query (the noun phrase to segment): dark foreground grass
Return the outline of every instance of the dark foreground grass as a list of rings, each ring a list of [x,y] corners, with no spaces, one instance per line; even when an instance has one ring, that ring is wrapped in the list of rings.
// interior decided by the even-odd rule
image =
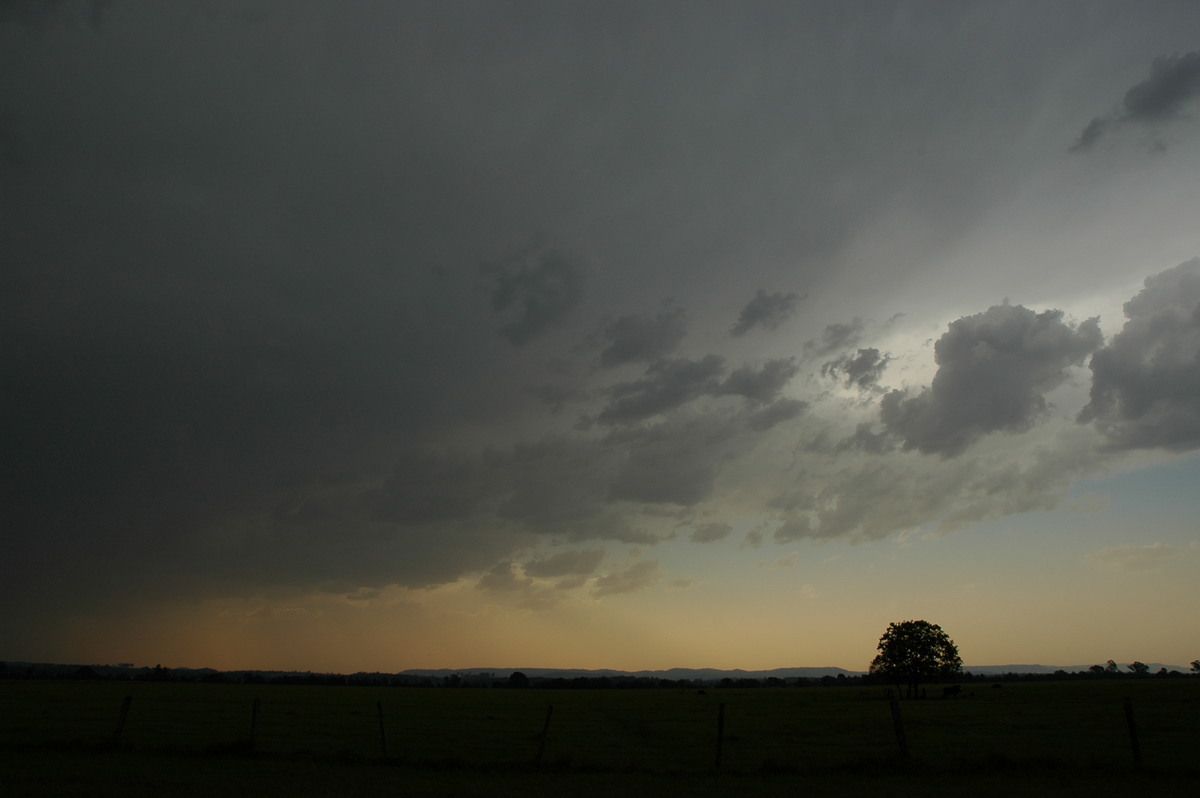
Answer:
[[[394,763],[338,761],[291,756],[185,754],[98,747],[62,746],[0,750],[0,773],[5,795],[17,798],[47,798],[63,796],[92,796],[96,798],[197,798],[204,796],[272,798],[315,798],[322,796],[397,796],[527,798],[531,795],[560,795],[587,798],[647,796],[746,797],[792,795],[857,797],[898,796],[1000,798],[1053,796],[1098,798],[1152,795],[1167,798],[1199,795],[1200,781],[1195,775],[1109,768],[1098,771],[1056,766],[1001,766],[966,770],[898,764],[822,773],[717,773],[667,774],[636,771],[589,771],[506,767],[414,767]]]
[[[1200,679],[1019,684],[969,686],[960,699],[900,702],[909,756],[901,756],[889,706],[880,689],[851,687],[738,690],[615,690],[585,691],[408,689],[128,683],[0,682],[0,784],[4,795],[172,796],[245,795],[554,795],[773,795],[798,791],[822,795],[1200,795],[1200,768],[1194,754],[1200,714]],[[1132,701],[1142,760],[1135,764],[1123,707],[1126,697]],[[123,726],[119,708],[131,698]],[[718,717],[724,716],[723,734],[718,741]]]

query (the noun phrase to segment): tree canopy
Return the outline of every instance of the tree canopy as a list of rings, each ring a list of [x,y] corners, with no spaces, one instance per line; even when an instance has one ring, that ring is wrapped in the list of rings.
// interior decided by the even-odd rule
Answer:
[[[878,653],[870,665],[869,673],[890,679],[898,685],[904,684],[914,693],[921,682],[952,677],[961,673],[962,662],[955,644],[940,626],[921,620],[910,620],[897,623],[891,623],[879,640]]]

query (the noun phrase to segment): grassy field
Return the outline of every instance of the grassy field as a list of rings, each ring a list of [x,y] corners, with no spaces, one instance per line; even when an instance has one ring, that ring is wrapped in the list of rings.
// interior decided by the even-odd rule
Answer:
[[[773,795],[803,783],[808,792],[845,795],[891,793],[1069,795],[1200,794],[1200,768],[1193,755],[1200,726],[1200,679],[1130,680],[968,686],[960,699],[900,702],[909,757],[901,757],[889,703],[877,688],[836,688],[572,691],[409,689],[134,683],[0,682],[0,762],[13,795],[252,795],[406,794],[410,795],[605,794]],[[1143,761],[1135,767],[1123,701],[1131,699]],[[125,698],[131,698],[119,739],[115,739]],[[718,741],[718,718],[724,713],[723,733]]]

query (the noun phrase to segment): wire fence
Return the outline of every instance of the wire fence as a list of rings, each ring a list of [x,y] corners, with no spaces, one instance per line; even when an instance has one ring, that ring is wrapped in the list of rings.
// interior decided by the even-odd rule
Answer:
[[[939,700],[896,702],[874,691],[808,689],[608,691],[393,689],[162,684],[0,682],[0,745],[113,744],[130,749],[302,756],[383,760],[437,766],[538,766],[600,770],[638,769],[665,772],[795,770],[825,770],[912,759],[942,763],[1051,762],[1068,765],[1194,768],[1194,741],[1200,729],[1200,684],[1142,691],[1132,699],[1117,692],[1029,686]]]

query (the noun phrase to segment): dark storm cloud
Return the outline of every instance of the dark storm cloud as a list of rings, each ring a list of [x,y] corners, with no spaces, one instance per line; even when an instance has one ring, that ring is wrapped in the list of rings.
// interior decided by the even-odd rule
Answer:
[[[593,573],[604,558],[606,552],[602,549],[590,549],[586,550],[570,550],[526,562],[523,567],[526,574],[533,577],[542,578],[587,575]]]
[[[484,483],[487,475],[476,462],[463,458],[453,458],[443,455],[424,455],[403,454],[393,465],[382,487],[367,494],[365,500],[378,519],[405,524],[418,524],[470,517],[481,509],[490,491]]]
[[[501,328],[501,334],[514,345],[519,346],[563,323],[583,301],[584,276],[580,266],[562,252],[553,249],[531,253],[522,253],[497,263],[485,264],[480,270],[495,279],[492,297],[493,309],[513,318]]]
[[[113,3],[113,0],[88,0],[84,2],[72,2],[72,0],[0,0],[0,31],[7,25],[16,23],[35,31],[41,31],[58,26],[72,27],[84,22],[94,30],[99,30],[103,24],[105,13]]]
[[[951,457],[962,453],[974,441],[990,432],[1019,432],[1028,429],[1046,406],[1043,394],[1063,383],[1071,366],[1077,365],[1103,342],[1095,317],[1075,326],[1064,323],[1062,311],[1035,312],[1021,306],[1000,305],[954,322],[934,347],[938,370],[930,386],[914,397],[899,389],[886,395],[881,402],[881,419],[888,431],[902,440],[904,448]]]
[[[598,415],[597,421],[606,425],[637,423],[679,408],[703,396],[740,396],[752,405],[767,404],[776,399],[783,388],[800,371],[793,358],[771,359],[759,366],[745,365],[735,370],[722,380],[725,369],[723,358],[709,354],[700,360],[675,359],[661,360],[651,365],[642,379],[618,384],[609,389],[611,401]]]
[[[606,324],[601,336],[608,343],[600,355],[601,366],[611,367],[633,362],[651,362],[666,356],[677,347],[687,334],[687,320],[685,312],[680,308],[658,314],[655,318],[630,315],[624,315]]]
[[[768,295],[763,289],[759,289],[756,294],[740,312],[738,320],[730,330],[730,334],[736,337],[741,336],[753,329],[759,327],[772,331],[776,329],[795,313],[796,305],[801,298],[796,292],[783,293],[777,292]]]
[[[984,4],[919,18],[853,3],[673,4],[534,2],[461,4],[255,0],[239,4],[0,2],[0,166],[0,355],[2,362],[0,633],[22,623],[29,639],[54,626],[54,614],[113,600],[242,596],[268,591],[444,584],[507,563],[490,581],[533,591],[516,560],[548,540],[655,542],[637,516],[720,498],[720,481],[750,446],[805,415],[808,404],[785,395],[787,360],[733,371],[717,356],[679,352],[685,319],[675,310],[643,314],[649,297],[678,296],[686,307],[711,307],[721,294],[721,317],[687,319],[690,336],[711,340],[747,335],[795,323],[800,295],[763,290],[725,305],[729,290],[838,282],[824,272],[902,198],[935,240],[974,222],[1018,173],[994,145],[1023,139],[1032,87],[1058,64],[1060,41],[1085,41],[1074,19],[1041,13],[1038,24]],[[602,319],[620,319],[592,351],[610,364],[666,364],[611,389],[581,360],[576,332],[603,328]],[[817,346],[833,360],[857,346],[863,322],[830,326]],[[607,426],[565,431],[571,420],[546,412],[571,403],[607,413]],[[888,261],[889,280],[916,276],[920,256]],[[1016,29],[1023,57],[998,59]],[[938,158],[913,160],[917,140]]]
[[[611,389],[612,402],[597,416],[602,424],[627,424],[641,421],[677,408],[701,396],[715,392],[719,387],[718,379],[724,371],[723,359],[716,355],[708,355],[700,360],[676,359],[661,360],[651,365],[642,379],[618,384]]]
[[[827,355],[838,350],[851,347],[858,342],[862,335],[865,325],[864,321],[858,317],[847,323],[834,323],[826,326],[820,339],[806,343],[805,349],[817,356]]]
[[[746,421],[752,430],[760,432],[765,431],[781,423],[797,418],[808,408],[808,403],[798,399],[783,398],[750,413]]]
[[[828,377],[845,381],[846,386],[853,385],[861,389],[868,389],[877,385],[887,364],[890,360],[889,356],[881,354],[879,350],[874,348],[858,349],[856,354],[825,363],[822,367],[822,374]]]
[[[1146,279],[1144,289],[1123,305],[1127,323],[1108,345],[1094,353],[1090,365],[1093,375],[1090,401],[1080,415],[1080,421],[1096,423],[1116,448],[1160,447],[1179,451],[1200,447],[1200,259],[1194,259]]]
[[[737,452],[742,431],[735,417],[700,416],[695,418],[666,421],[650,427],[615,430],[604,439],[607,445],[620,448],[624,458],[609,486],[609,494],[612,499],[658,504],[694,505],[711,495],[720,465]]]
[[[800,371],[793,358],[782,358],[765,361],[760,368],[747,365],[734,370],[717,389],[717,394],[741,396],[754,404],[765,404],[774,400],[789,381]]]
[[[1121,106],[1105,117],[1095,117],[1084,129],[1070,150],[1080,152],[1088,151],[1112,128],[1128,122],[1150,124],[1167,122],[1183,118],[1188,105],[1200,95],[1200,50],[1181,55],[1160,56],[1152,62],[1149,78],[1129,89],[1124,96]]]

